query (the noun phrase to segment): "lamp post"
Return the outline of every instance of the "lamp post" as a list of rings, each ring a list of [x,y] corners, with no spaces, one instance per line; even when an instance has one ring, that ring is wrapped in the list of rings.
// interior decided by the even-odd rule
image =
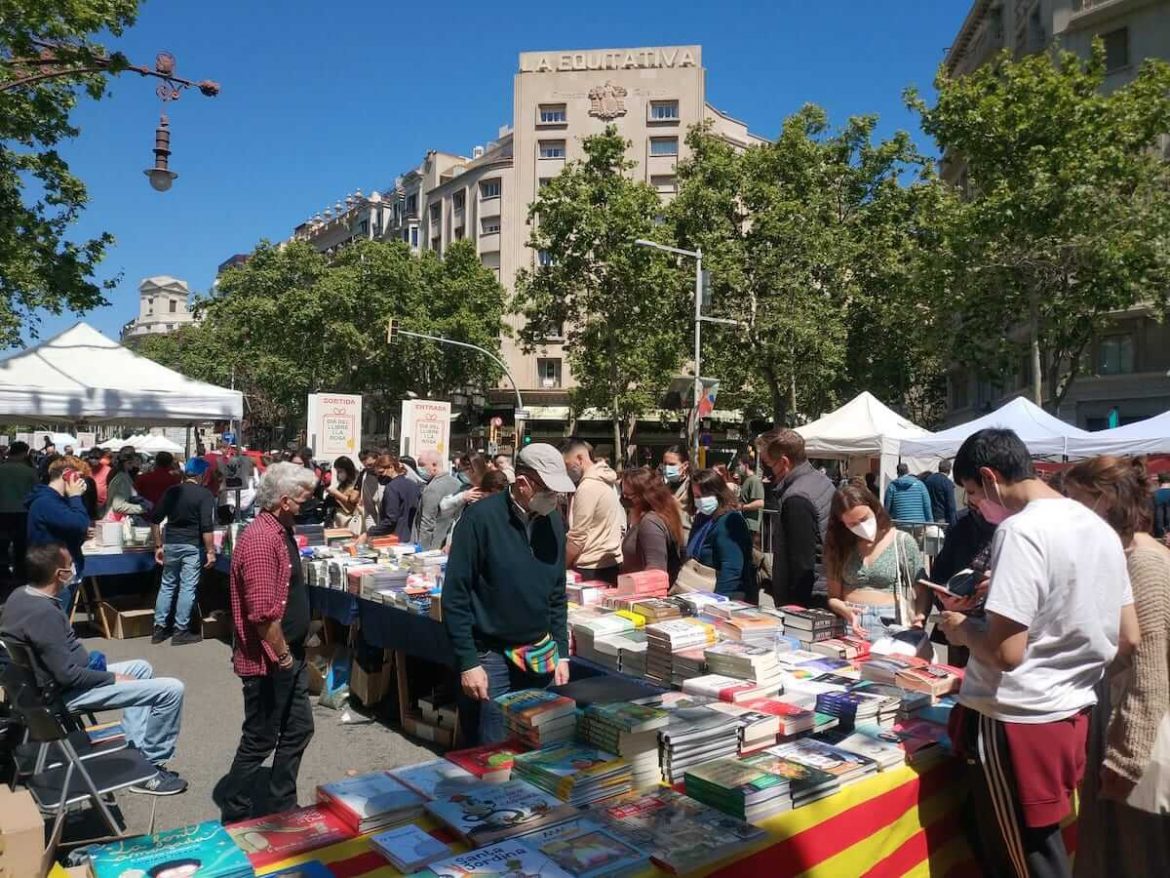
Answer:
[[[161,80],[155,92],[164,104],[179,99],[183,90],[196,87],[205,97],[216,97],[221,89],[217,82],[207,80],[196,82],[175,75],[175,57],[167,52],[157,53],[154,69],[132,64],[122,53],[73,60],[71,47],[36,40],[40,53],[36,58],[17,58],[0,60],[0,64],[25,75],[0,83],[0,93],[33,86],[44,81],[62,78],[71,78],[98,73],[114,75],[125,72],[132,72]],[[169,120],[164,112],[155,131],[154,165],[144,171],[153,189],[162,192],[169,190],[178,174],[169,169],[170,143]]]

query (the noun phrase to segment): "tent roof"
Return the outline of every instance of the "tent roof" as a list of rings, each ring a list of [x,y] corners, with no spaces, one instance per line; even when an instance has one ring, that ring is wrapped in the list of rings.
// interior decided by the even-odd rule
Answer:
[[[1159,454],[1170,453],[1170,411],[1120,427],[1088,433],[1088,437],[1069,440],[1069,456],[1088,457],[1103,454],[1128,455]]]
[[[863,392],[834,411],[808,424],[796,428],[796,432],[805,438],[807,455],[814,457],[837,457],[857,455],[879,456],[883,453],[898,453],[898,443],[908,439],[929,436],[928,432],[892,410],[868,392]]]
[[[243,412],[242,393],[193,380],[119,345],[85,323],[81,323],[33,347],[0,361],[0,418],[42,421],[76,421],[118,423],[186,423],[218,419],[241,419]]]
[[[906,457],[953,457],[967,437],[984,428],[1005,428],[1013,430],[1022,440],[1034,456],[1059,456],[1067,453],[1067,448],[1073,438],[1084,438],[1092,434],[1057,418],[1023,397],[1016,397],[994,411],[974,420],[943,430],[923,439],[911,439],[902,443],[901,452]]]

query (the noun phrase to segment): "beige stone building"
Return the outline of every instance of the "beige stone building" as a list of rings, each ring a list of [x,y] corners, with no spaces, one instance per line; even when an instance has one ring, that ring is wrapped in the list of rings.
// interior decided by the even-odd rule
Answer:
[[[400,175],[387,190],[364,196],[358,191],[296,228],[294,235],[326,251],[358,238],[405,240],[413,249],[443,252],[453,241],[466,238],[474,242],[483,264],[493,270],[510,293],[517,271],[550,257],[529,249],[528,207],[544,182],[558,174],[567,162],[583,156],[582,139],[613,124],[630,143],[634,177],[652,185],[668,200],[676,190],[676,163],[686,155],[685,136],[690,126],[708,119],[716,132],[740,148],[763,142],[741,123],[706,103],[705,74],[699,45],[521,53],[512,91],[512,124],[501,127],[495,140],[473,147],[468,157],[430,151],[419,166]],[[503,355],[536,421],[561,422],[567,417],[567,390],[573,383],[559,339],[551,337],[543,350],[528,356],[506,337],[503,343]],[[511,392],[492,393],[491,402],[511,408]]]
[[[1105,51],[1106,89],[1115,89],[1131,80],[1145,58],[1170,59],[1170,0],[975,0],[943,62],[952,76],[960,76],[978,68],[1006,48],[1018,55],[1043,51],[1055,44],[1087,57],[1094,38],[1100,37]],[[1116,314],[1111,328],[1096,339],[1085,354],[1085,368],[1060,407],[1060,417],[1085,429],[1106,428],[1111,413],[1123,425],[1170,409],[1170,326],[1157,321],[1148,307]],[[980,379],[968,370],[956,369],[948,375],[948,423],[959,423],[994,409],[1008,398],[1027,393],[1030,372],[1023,356],[1018,369],[998,383]],[[962,162],[944,162],[943,175],[954,182],[962,182]],[[1158,147],[1170,160],[1170,139],[1164,136]]]
[[[170,276],[156,276],[143,279],[139,285],[140,305],[138,317],[123,326],[121,334],[123,342],[131,342],[146,335],[171,332],[194,321],[194,316],[189,309],[190,292],[187,282]]]

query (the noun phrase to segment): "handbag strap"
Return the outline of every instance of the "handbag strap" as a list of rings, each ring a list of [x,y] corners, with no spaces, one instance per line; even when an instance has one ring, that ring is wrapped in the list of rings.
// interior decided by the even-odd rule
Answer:
[[[895,582],[895,620],[897,625],[904,627],[909,623],[904,619],[904,604],[906,597],[903,586],[903,559],[900,545],[902,532],[894,526],[894,544],[896,569]]]

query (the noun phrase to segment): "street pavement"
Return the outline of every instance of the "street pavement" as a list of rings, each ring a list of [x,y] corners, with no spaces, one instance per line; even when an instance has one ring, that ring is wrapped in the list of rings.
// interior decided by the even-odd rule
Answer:
[[[173,828],[220,817],[211,793],[229,769],[238,742],[243,716],[242,695],[238,678],[232,672],[229,645],[216,640],[176,647],[167,642],[152,646],[148,638],[108,640],[99,637],[85,639],[86,649],[103,651],[109,662],[140,658],[151,662],[155,675],[179,678],[185,685],[185,700],[177,752],[169,767],[191,782],[186,794],[157,798],[123,791],[116,798],[132,832],[141,833],[148,829],[152,801],[157,801],[156,830]],[[342,724],[340,711],[318,706],[314,695],[315,734],[306,751],[300,770],[298,790],[301,804],[313,803],[316,785],[356,773],[387,769],[435,758],[434,752],[381,723]],[[115,716],[117,712],[99,714],[99,722]]]

